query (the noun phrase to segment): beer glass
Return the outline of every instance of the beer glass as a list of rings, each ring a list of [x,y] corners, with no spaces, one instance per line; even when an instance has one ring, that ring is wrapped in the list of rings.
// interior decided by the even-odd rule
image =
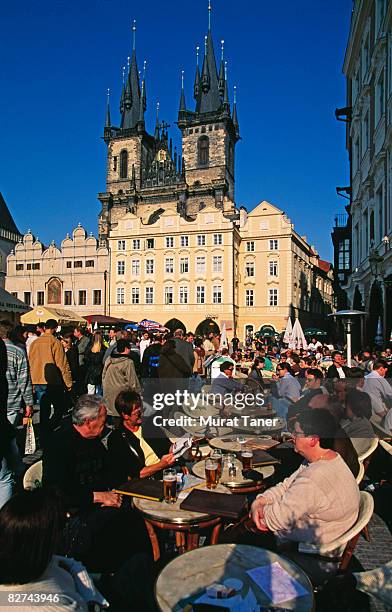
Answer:
[[[177,498],[177,483],[176,470],[172,468],[167,469],[163,470],[163,476],[164,498],[164,502],[171,504],[175,503]]]
[[[210,458],[205,461],[205,465],[206,485],[208,489],[216,489],[218,482],[218,462]]]
[[[250,449],[242,449],[240,457],[242,462],[243,470],[248,470],[252,469],[253,453],[254,452]]]
[[[218,481],[220,480],[222,473],[222,468],[223,458],[222,451],[219,449],[214,449],[210,456],[210,459],[217,462],[218,464]]]

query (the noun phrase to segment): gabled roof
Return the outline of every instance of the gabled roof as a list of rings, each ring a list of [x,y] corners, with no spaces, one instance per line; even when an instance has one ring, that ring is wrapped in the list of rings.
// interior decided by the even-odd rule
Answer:
[[[14,233],[20,235],[20,233],[14,221],[6,203],[0,191],[0,228]]]

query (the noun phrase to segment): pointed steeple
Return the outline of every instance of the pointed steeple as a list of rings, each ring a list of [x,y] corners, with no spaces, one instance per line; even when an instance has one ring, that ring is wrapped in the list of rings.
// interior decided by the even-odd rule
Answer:
[[[108,87],[107,92],[107,106],[106,111],[105,128],[110,128],[111,126],[110,107],[110,90]]]
[[[122,89],[120,101],[120,113],[123,114],[125,107],[125,74],[126,68],[124,65],[122,68]]]
[[[181,74],[181,93],[180,98],[179,113],[184,112],[186,112],[185,93],[184,92],[184,72],[182,69]]]
[[[225,82],[225,72],[224,51],[224,40],[221,40],[221,59],[219,75],[219,92],[222,98],[224,96]]]
[[[200,87],[201,81],[200,77],[199,64],[199,46],[197,46],[196,49],[196,70],[194,84],[194,100],[198,100],[200,93]]]
[[[237,113],[237,89],[235,85],[234,88],[234,94],[233,107],[232,118],[236,133],[237,136],[239,136],[239,125]]]
[[[224,70],[225,78],[224,87],[223,104],[225,111],[229,113],[230,115],[230,105],[228,93],[227,69],[227,60],[225,63]]]
[[[147,105],[146,85],[145,81],[146,73],[147,60],[144,60],[143,69],[143,75],[142,92],[143,110],[146,111]]]
[[[133,36],[133,42],[132,55],[130,59],[130,66],[128,61],[129,68],[128,71],[128,76],[125,89],[124,104],[125,108],[123,113],[121,125],[122,129],[130,129],[135,128],[139,120],[140,110],[139,108],[141,99],[140,92],[140,87],[139,74],[137,66],[136,53],[136,21],[134,21],[132,26]]]
[[[219,110],[221,106],[221,100],[219,92],[219,82],[214,51],[211,29],[211,5],[210,2],[208,7],[209,15],[209,27],[207,35],[205,38],[205,53],[203,63],[201,79],[202,90],[196,104],[196,113],[204,113],[215,112]]]
[[[156,142],[159,142],[160,138],[159,119],[159,110],[160,104],[161,103],[157,102],[156,109],[156,123],[155,127],[154,138]]]
[[[203,62],[202,73],[201,81],[202,83],[202,92],[206,94],[209,90],[210,86],[210,78],[208,62],[207,55],[207,41],[208,37],[206,35],[205,38],[205,50]]]

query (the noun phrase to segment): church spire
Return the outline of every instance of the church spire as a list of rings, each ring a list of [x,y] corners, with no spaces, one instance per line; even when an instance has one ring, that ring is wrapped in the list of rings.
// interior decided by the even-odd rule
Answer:
[[[110,107],[110,90],[108,87],[107,92],[107,106],[106,111],[105,128],[110,128],[111,126]]]
[[[179,112],[186,112],[185,94],[184,91],[184,70],[182,70],[181,73],[181,94],[180,99]]]
[[[199,51],[200,47],[198,45],[196,48],[196,69],[194,85],[194,100],[198,100],[200,93],[200,84],[201,78],[200,80],[199,61]]]
[[[125,74],[126,68],[124,65],[122,68],[122,89],[120,101],[120,111],[121,115],[123,114],[125,107]]]
[[[230,114],[230,105],[228,93],[227,69],[227,61],[225,61],[224,71],[225,79],[224,85],[223,106],[226,113]]]
[[[237,113],[237,89],[235,85],[234,88],[234,92],[233,109],[232,118],[236,133],[237,137],[239,137],[239,125]]]
[[[222,98],[224,96],[225,82],[225,72],[224,51],[224,40],[221,40],[221,59],[219,75],[219,92]]]
[[[217,112],[221,107],[221,98],[219,92],[219,83],[213,44],[211,29],[211,2],[208,6],[209,18],[209,27],[207,35],[205,38],[205,51],[202,70],[201,81],[201,92],[196,104],[196,113],[202,113]]]
[[[137,66],[136,53],[136,21],[134,21],[132,28],[133,37],[132,44],[132,54],[128,72],[128,76],[125,89],[124,104],[125,108],[122,117],[121,127],[124,129],[134,129],[139,120],[141,99],[140,94],[140,87],[139,74]]]
[[[159,119],[159,110],[160,104],[158,100],[156,107],[156,122],[155,129],[154,138],[156,142],[159,142],[160,138]]]

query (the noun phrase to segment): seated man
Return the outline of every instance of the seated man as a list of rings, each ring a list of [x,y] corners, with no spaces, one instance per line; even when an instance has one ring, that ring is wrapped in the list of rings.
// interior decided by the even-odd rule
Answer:
[[[115,401],[115,407],[121,418],[121,423],[119,428],[111,433],[108,439],[108,448],[118,459],[118,464],[122,466],[123,482],[130,478],[147,478],[174,464],[176,460],[171,450],[172,445],[162,429],[153,426],[151,419],[142,420],[143,410],[141,396],[132,390],[121,391]]]
[[[360,496],[358,486],[352,473],[339,454],[332,450],[330,443],[326,445],[324,439],[323,422],[317,410],[307,410],[298,416],[293,434],[296,452],[302,455],[307,460],[292,475],[256,498],[251,507],[251,515],[259,533],[267,531],[271,542],[271,532],[276,536],[282,536],[292,541],[313,544],[328,544],[350,529],[358,518]]]
[[[237,381],[233,379],[233,372],[235,367],[232,361],[225,360],[220,366],[220,373],[213,381],[210,393],[224,396],[226,394],[234,396],[238,393],[243,391],[243,385]]]
[[[314,396],[327,393],[325,388],[322,386],[323,376],[322,372],[316,368],[308,368],[305,374],[306,382],[299,400],[290,405],[288,409],[288,419],[292,418],[308,407],[310,401]]]
[[[273,408],[276,412],[277,416],[286,419],[287,417],[289,406],[301,396],[301,386],[299,382],[291,373],[291,366],[285,361],[281,361],[276,368],[276,374],[273,378],[276,382],[276,393],[278,397],[272,397],[272,404]]]
[[[72,423],[66,423],[55,432],[43,455],[43,484],[55,487],[63,499],[65,508],[72,516],[66,529],[64,547],[65,554],[82,561],[90,571],[111,572],[118,570],[135,552],[151,552],[151,547],[142,517],[135,511],[131,509],[113,489],[123,481],[120,466],[116,465],[116,455],[109,451],[107,441],[111,429],[105,428],[106,416],[106,407],[103,397],[95,395],[83,395],[79,399],[72,413]]]

